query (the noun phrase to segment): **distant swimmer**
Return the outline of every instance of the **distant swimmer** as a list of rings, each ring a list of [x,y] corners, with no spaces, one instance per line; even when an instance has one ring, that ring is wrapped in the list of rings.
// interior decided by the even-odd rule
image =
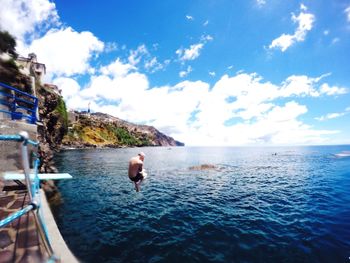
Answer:
[[[140,190],[140,185],[143,180],[147,175],[144,169],[143,168],[143,164],[145,156],[146,155],[142,152],[141,152],[136,156],[131,158],[129,162],[129,166],[128,173],[129,179],[134,182],[135,186],[135,189],[138,193]]]

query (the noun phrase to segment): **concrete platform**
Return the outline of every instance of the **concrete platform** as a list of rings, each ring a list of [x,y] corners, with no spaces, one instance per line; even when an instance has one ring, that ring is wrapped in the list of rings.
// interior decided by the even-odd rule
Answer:
[[[26,262],[31,263],[45,262],[49,259],[49,255],[44,245],[43,237],[39,231],[37,217],[32,211],[0,229],[0,263]],[[23,169],[21,158],[21,149],[20,151],[21,142],[7,141],[0,141],[0,220],[28,205],[29,201],[27,190],[12,181],[5,181],[2,175],[7,171],[16,171],[17,175],[19,171]],[[59,231],[48,204],[44,193],[41,189],[41,207],[45,224],[47,229],[49,238],[55,255],[60,258],[60,262],[74,263],[78,261],[68,248]],[[22,131],[28,132],[30,140],[37,141],[37,125],[29,124],[23,121],[14,121],[0,118],[0,134],[13,135],[17,134]],[[29,153],[36,152],[36,147],[28,145]],[[3,191],[5,184],[8,189],[17,189],[13,190]]]
[[[8,225],[0,229],[0,262],[43,262],[48,260],[49,256],[45,249],[35,221],[34,212],[32,211],[29,213],[14,221]],[[20,191],[1,192],[0,197],[0,219],[2,219],[24,207],[28,204],[29,200],[26,190],[18,190]]]
[[[25,262],[32,263],[45,262],[49,259],[49,255],[45,248],[44,242],[37,226],[38,223],[35,219],[34,213],[37,213],[32,211],[0,229],[0,263]],[[78,261],[67,246],[59,231],[49,206],[43,190],[40,190],[42,215],[46,226],[52,248],[56,257],[59,258],[61,263],[77,263]],[[0,191],[0,220],[28,205],[29,203],[29,198],[26,190],[19,190],[15,191]],[[2,190],[5,184],[12,185],[16,184],[12,182],[5,182],[0,178],[0,186]]]

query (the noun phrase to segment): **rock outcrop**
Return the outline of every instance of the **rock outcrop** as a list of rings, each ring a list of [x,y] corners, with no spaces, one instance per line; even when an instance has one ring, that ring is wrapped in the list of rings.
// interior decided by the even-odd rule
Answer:
[[[201,171],[206,170],[220,170],[217,166],[210,164],[200,164],[202,165],[194,166],[189,167],[189,170]]]

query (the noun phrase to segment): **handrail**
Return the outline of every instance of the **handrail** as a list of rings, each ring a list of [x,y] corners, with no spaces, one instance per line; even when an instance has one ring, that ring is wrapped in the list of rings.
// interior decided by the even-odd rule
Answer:
[[[22,136],[20,135],[0,135],[0,141],[15,141],[22,142],[24,140]],[[33,146],[37,146],[40,144],[37,142],[33,141],[29,139],[26,140],[27,143],[33,145]]]
[[[36,206],[32,204],[30,204],[24,208],[10,215],[4,219],[0,221],[0,227],[3,227],[10,223],[16,219],[29,212],[30,211],[35,210]]]
[[[5,113],[10,114],[12,119],[19,119],[26,118],[31,124],[35,124],[37,120],[36,114],[38,106],[38,98],[20,90],[10,86],[1,82],[0,83],[0,87],[6,88],[4,89],[11,92],[4,92],[0,90],[0,95],[7,97],[9,99],[5,100],[0,99],[0,104],[7,106],[10,109],[8,110],[1,109],[0,111]],[[24,114],[15,110],[21,109],[26,111],[31,114]],[[21,95],[27,99],[16,96],[16,94]],[[26,107],[17,103],[26,104]]]
[[[0,81],[0,86],[2,86],[9,89],[14,90],[16,92],[26,96],[33,99],[37,99],[36,97],[25,92],[20,90],[8,85],[1,82]]]
[[[48,262],[57,262],[58,260],[54,254],[48,234],[47,229],[42,217],[41,212],[40,205],[41,207],[40,198],[40,181],[38,175],[39,160],[37,155],[34,164],[34,172],[35,176],[33,180],[31,180],[30,175],[30,171],[27,145],[30,144],[37,147],[40,143],[30,140],[27,132],[21,132],[17,135],[0,135],[0,141],[15,141],[22,142],[21,148],[22,156],[22,162],[24,170],[26,184],[30,202],[30,204],[24,208],[12,214],[4,219],[0,221],[0,227],[3,227],[10,223],[16,219],[31,211],[37,211],[34,214],[35,221],[37,222],[37,226],[44,245],[48,253],[49,257]]]

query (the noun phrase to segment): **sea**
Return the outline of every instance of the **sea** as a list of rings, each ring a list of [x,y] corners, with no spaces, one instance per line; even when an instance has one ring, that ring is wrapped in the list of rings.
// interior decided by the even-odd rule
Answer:
[[[62,196],[62,203],[53,207],[53,212],[62,235],[70,249],[81,262],[181,262],[350,262],[350,157],[337,157],[338,153],[350,150],[350,146],[283,147],[161,147],[65,150],[55,155],[55,162],[60,172],[70,173],[74,179],[59,181],[58,186]],[[136,192],[127,174],[128,160],[141,150],[146,154],[144,166],[149,176],[142,183],[140,192]],[[215,168],[204,170],[190,169],[205,164],[213,165]]]

